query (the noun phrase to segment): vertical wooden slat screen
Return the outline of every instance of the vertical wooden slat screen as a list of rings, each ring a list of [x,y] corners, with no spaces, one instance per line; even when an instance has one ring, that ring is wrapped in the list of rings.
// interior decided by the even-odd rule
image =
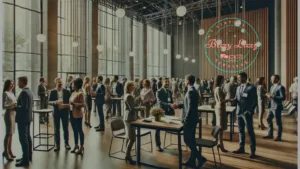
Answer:
[[[286,7],[287,17],[285,21],[286,21],[287,32],[286,47],[286,66],[285,64],[286,72],[286,79],[287,85],[286,83],[287,95],[287,99],[290,99],[290,94],[288,91],[290,86],[293,82],[294,77],[298,76],[297,75],[297,55],[297,19],[297,0],[287,0],[286,3]]]
[[[255,83],[257,77],[265,77],[267,85],[268,87],[269,79],[268,81],[269,75],[269,55],[268,51],[269,43],[268,36],[269,38],[269,23],[268,19],[269,17],[268,12],[268,8],[264,8],[258,10],[245,12],[245,18],[243,17],[243,13],[239,13],[235,16],[235,14],[221,16],[220,19],[229,18],[234,18],[234,17],[240,18],[246,21],[258,32],[259,40],[262,44],[257,58],[256,60],[248,69],[244,70],[248,75],[251,79],[252,83]],[[201,52],[199,60],[200,60],[200,79],[209,79],[219,74],[224,75],[225,79],[235,75],[239,72],[235,73],[223,72],[215,68],[209,62],[205,55],[204,50],[204,41],[205,35],[200,36],[200,44]],[[232,32],[231,28],[227,26],[220,36],[227,42],[225,43],[236,44],[236,40],[233,34],[237,36],[242,34],[240,31],[236,31]],[[209,18],[211,19],[206,19],[202,21],[201,27],[207,32],[213,24],[218,21],[217,18]],[[257,40],[254,35],[246,38],[245,41],[253,43]],[[230,53],[236,53],[243,52],[241,49],[231,49]],[[250,62],[253,57],[247,57],[246,61]],[[209,54],[214,54],[210,51],[208,51]]]

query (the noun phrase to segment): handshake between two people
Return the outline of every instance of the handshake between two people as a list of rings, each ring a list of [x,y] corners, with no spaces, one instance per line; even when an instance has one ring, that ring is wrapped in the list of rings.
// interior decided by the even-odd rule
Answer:
[[[173,109],[179,109],[179,105],[175,103],[173,104],[172,104],[169,106]]]

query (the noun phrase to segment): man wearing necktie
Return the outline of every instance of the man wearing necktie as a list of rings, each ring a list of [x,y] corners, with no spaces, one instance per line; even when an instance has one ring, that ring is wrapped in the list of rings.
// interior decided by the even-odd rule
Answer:
[[[253,116],[255,109],[257,105],[257,92],[255,87],[247,82],[247,75],[244,71],[238,75],[238,80],[241,84],[237,89],[237,91],[235,97],[232,101],[237,104],[237,115],[238,119],[239,135],[239,149],[238,149],[232,153],[241,154],[245,153],[245,127],[247,127],[248,133],[249,134],[251,143],[250,144],[251,153],[250,154],[250,158],[254,158],[256,157],[255,153],[256,149],[256,140],[253,125]]]
[[[162,108],[164,111],[166,116],[167,115],[175,115],[175,113],[171,106],[173,104],[172,93],[170,89],[169,90],[169,85],[170,83],[168,78],[164,78],[162,81],[162,86],[156,93],[157,103],[158,107]],[[156,142],[157,150],[158,151],[162,152],[163,150],[161,147],[160,134],[160,130],[156,130],[155,137]]]
[[[274,141],[281,141],[282,135],[282,121],[281,112],[283,109],[282,100],[283,102],[286,98],[285,89],[282,85],[279,84],[280,78],[280,76],[278,75],[273,75],[271,78],[271,82],[273,85],[270,90],[270,93],[266,94],[266,95],[270,100],[268,108],[269,108],[268,114],[267,117],[267,121],[269,126],[268,135],[263,138],[268,139],[273,139],[273,121],[272,121],[274,117],[276,118],[276,122],[278,127],[278,134]]]

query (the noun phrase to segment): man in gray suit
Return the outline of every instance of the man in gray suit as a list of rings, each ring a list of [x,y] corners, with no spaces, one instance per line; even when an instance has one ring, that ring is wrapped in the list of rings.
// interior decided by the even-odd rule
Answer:
[[[245,127],[247,127],[248,133],[250,137],[250,150],[251,148],[250,158],[254,158],[256,157],[255,153],[256,149],[256,140],[253,125],[253,116],[255,109],[257,105],[257,92],[255,87],[247,82],[247,75],[244,71],[238,75],[238,80],[241,84],[237,89],[235,97],[233,100],[237,105],[237,115],[238,119],[239,135],[239,149],[233,152],[233,153],[240,154],[245,153]]]
[[[230,82],[225,84],[224,87],[224,91],[226,94],[225,100],[226,99],[234,99],[236,94],[236,90],[238,86],[237,83],[237,78],[236,76],[232,76],[230,79]],[[235,106],[237,105],[230,103],[232,102],[227,102],[227,104],[226,102],[227,106]]]
[[[17,160],[18,162],[15,167],[28,167],[29,165],[29,161],[33,160],[32,159],[32,142],[30,134],[30,124],[32,120],[32,115],[33,99],[33,95],[31,91],[27,86],[28,81],[27,77],[23,76],[25,77],[19,77],[18,80],[18,85],[22,90],[17,100],[16,113],[16,123],[18,124],[19,140],[21,144],[23,155],[22,154],[22,159]]]
[[[187,89],[187,91],[184,98],[184,104],[178,104],[180,105],[174,104],[170,106],[175,109],[179,108],[183,109],[182,120],[183,126],[184,140],[186,144],[190,149],[191,150],[191,154],[189,160],[182,165],[184,165],[191,168],[196,168],[196,159],[198,160],[199,164],[198,168],[200,168],[207,160],[203,157],[200,154],[197,149],[196,144],[195,136],[197,123],[199,122],[198,111],[198,102],[199,96],[197,91],[193,85],[194,85],[195,81],[195,77],[192,75],[187,75],[185,78],[185,82]]]
[[[286,98],[285,89],[280,83],[279,85],[280,77],[279,75],[273,75],[271,78],[271,83],[273,84],[270,90],[270,93],[266,94],[266,95],[270,100],[268,108],[270,108],[269,109],[267,117],[267,121],[269,126],[268,135],[263,138],[268,139],[273,139],[273,121],[272,121],[274,117],[276,118],[276,122],[278,127],[278,134],[274,141],[281,141],[282,135],[282,119],[281,112],[283,109],[282,100],[283,102]]]
[[[48,106],[48,102],[47,104],[48,98],[47,89],[45,84],[45,80],[42,76],[40,79],[40,84],[38,86],[38,95],[40,99],[40,109],[46,109]],[[45,114],[41,114],[39,115],[40,117],[40,123],[46,123],[44,122],[48,123],[48,120]]]

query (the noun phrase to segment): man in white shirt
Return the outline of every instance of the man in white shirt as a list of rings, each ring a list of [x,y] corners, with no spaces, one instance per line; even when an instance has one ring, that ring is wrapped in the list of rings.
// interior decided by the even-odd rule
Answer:
[[[298,97],[298,77],[296,77],[294,78],[294,82],[290,87],[289,91],[291,94],[292,100],[292,104],[297,107]]]

